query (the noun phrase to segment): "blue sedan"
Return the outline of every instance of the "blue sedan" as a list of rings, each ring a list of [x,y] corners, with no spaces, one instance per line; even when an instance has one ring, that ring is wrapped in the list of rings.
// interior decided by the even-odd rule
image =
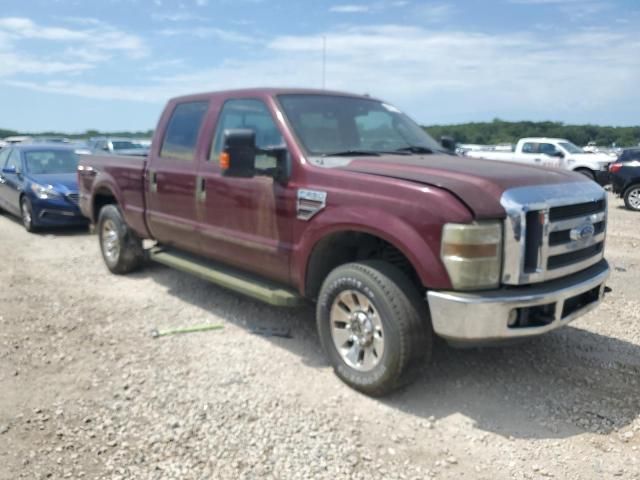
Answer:
[[[78,158],[72,147],[54,145],[32,144],[17,144],[0,150],[0,209],[21,217],[23,224],[27,231],[32,232],[39,228],[88,224],[88,219],[83,217],[78,207],[78,193],[77,172]]]

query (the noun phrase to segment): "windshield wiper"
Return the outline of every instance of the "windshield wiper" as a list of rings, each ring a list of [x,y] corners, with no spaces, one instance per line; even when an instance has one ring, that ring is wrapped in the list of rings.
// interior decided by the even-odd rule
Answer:
[[[416,145],[409,145],[409,146],[396,149],[397,152],[407,152],[419,154],[433,154],[434,150],[430,148],[422,146]]]
[[[358,150],[352,149],[354,150],[347,150],[335,152],[328,153],[324,153],[321,155],[322,157],[343,156],[380,156],[380,153],[374,151],[362,150]]]

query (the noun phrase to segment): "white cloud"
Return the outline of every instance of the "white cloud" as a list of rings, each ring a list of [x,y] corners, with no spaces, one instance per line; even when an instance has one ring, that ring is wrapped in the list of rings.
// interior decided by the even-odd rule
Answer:
[[[640,40],[634,33],[611,29],[584,29],[553,36],[547,33],[507,34],[489,34],[464,31],[435,31],[424,28],[395,25],[379,25],[364,27],[346,27],[325,33],[327,40],[327,86],[336,89],[370,94],[390,100],[425,122],[445,121],[455,115],[459,118],[477,118],[478,112],[488,112],[486,118],[522,111],[522,117],[562,119],[581,111],[611,111],[611,105],[640,104],[637,80],[640,76],[640,64],[637,60]],[[191,71],[181,66],[179,73],[172,75],[167,72],[176,71],[170,64],[148,69],[145,85],[132,85],[125,81],[110,85],[92,85],[82,81],[48,82],[13,80],[12,86],[91,98],[131,100],[160,103],[173,96],[191,92],[255,86],[321,86],[322,37],[318,35],[282,35],[266,43],[266,50],[256,50],[262,57],[249,60],[224,61],[216,66]]]
[[[336,13],[360,13],[369,11],[369,6],[365,5],[344,4],[346,5],[337,5],[330,7],[329,11]]]
[[[215,38],[219,40],[232,43],[247,44],[252,44],[257,42],[256,38],[230,30],[213,27],[194,27],[196,28],[164,29],[158,31],[159,34],[165,36],[191,36],[202,39],[211,38]]]
[[[48,41],[72,44],[73,48],[80,49],[91,49],[97,52],[117,52],[132,58],[142,58],[148,54],[148,49],[141,37],[123,31],[108,25],[96,19],[71,17],[72,20],[81,21],[85,28],[75,29],[60,27],[52,27],[37,24],[28,18],[20,17],[5,17],[0,19],[0,40],[4,35],[5,40],[14,41],[24,39]]]

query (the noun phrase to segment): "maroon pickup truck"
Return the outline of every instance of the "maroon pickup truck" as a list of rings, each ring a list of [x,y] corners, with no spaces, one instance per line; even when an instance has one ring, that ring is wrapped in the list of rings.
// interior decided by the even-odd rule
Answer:
[[[538,335],[564,325],[597,306],[603,297],[609,268],[604,256],[608,204],[604,190],[580,174],[508,163],[456,157],[394,106],[369,97],[324,91],[281,89],[255,89],[193,95],[170,100],[159,121],[148,158],[101,156],[84,156],[78,168],[81,211],[96,224],[104,262],[113,273],[123,274],[138,268],[147,257],[267,302],[284,306],[309,301],[317,304],[317,326],[321,342],[338,376],[350,386],[371,395],[382,395],[400,384],[408,371],[429,356],[434,334],[453,344],[482,344]],[[143,251],[143,238],[155,240],[155,246]]]

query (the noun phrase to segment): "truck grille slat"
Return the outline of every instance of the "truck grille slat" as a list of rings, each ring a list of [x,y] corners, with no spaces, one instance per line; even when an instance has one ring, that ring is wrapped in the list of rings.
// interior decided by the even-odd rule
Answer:
[[[602,252],[603,246],[603,242],[601,242],[583,249],[567,253],[551,256],[548,258],[547,265],[548,270],[552,270],[576,263],[587,259]]]
[[[572,205],[568,205],[559,207],[551,208],[549,216],[552,223],[560,220],[572,218],[602,212],[606,207],[604,198],[601,200]]]

